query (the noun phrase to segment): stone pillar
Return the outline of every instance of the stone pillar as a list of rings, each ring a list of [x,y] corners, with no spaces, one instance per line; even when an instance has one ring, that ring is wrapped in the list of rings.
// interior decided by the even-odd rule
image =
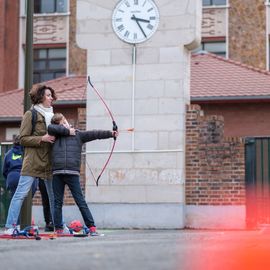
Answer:
[[[147,41],[133,46],[122,41],[113,33],[111,18],[113,10],[118,1],[97,0],[95,1],[79,0],[77,8],[77,42],[80,47],[87,49],[87,71],[96,87],[102,95],[113,113],[118,125],[120,132],[112,159],[99,182],[100,186],[96,187],[90,172],[86,169],[87,180],[86,197],[91,206],[98,226],[104,227],[161,228],[183,228],[185,224],[184,216],[185,202],[184,190],[185,180],[185,107],[189,103],[190,51],[200,44],[201,15],[201,0],[175,0],[167,3],[160,0],[155,1],[160,13],[160,22],[156,33]],[[87,129],[112,129],[111,120],[101,101],[92,89],[88,86],[87,109]],[[92,142],[87,145],[87,161],[93,172],[97,176],[101,170],[107,158],[111,148],[112,140],[101,140]],[[135,132],[131,133],[123,131],[132,126]],[[136,51],[136,65],[133,60]]]

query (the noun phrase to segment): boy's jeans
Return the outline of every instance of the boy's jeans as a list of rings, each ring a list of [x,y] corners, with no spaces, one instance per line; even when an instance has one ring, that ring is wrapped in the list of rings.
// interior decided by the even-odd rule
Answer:
[[[9,208],[8,214],[5,227],[7,228],[11,228],[16,224],[21,210],[22,204],[30,189],[33,183],[37,178],[36,177],[28,176],[20,176],[18,186],[14,195],[12,198]],[[52,215],[53,217],[54,203],[54,198],[52,186],[52,181],[50,180],[44,180],[48,194],[49,198]]]
[[[55,229],[63,229],[62,216],[62,209],[64,197],[65,184],[68,186],[77,205],[78,206],[85,223],[87,227],[95,226],[94,220],[83,195],[82,190],[80,184],[79,175],[63,174],[57,174],[53,176],[53,188],[55,199],[55,209],[54,213]]]

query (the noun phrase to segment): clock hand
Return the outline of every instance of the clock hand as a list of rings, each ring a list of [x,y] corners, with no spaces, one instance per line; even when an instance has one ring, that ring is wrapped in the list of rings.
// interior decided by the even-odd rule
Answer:
[[[134,18],[133,20],[135,20],[141,31],[145,37],[146,38],[147,37],[144,31],[138,21],[136,17],[135,16],[134,14],[131,18],[131,19]]]
[[[150,20],[147,20],[135,17],[134,13],[133,16],[131,18],[132,20],[139,21],[143,22],[150,23]]]

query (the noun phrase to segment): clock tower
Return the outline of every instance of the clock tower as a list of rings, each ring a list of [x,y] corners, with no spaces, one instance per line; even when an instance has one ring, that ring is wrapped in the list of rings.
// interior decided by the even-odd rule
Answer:
[[[77,0],[77,43],[82,48],[87,49],[87,72],[93,84],[109,108],[118,126],[119,133],[111,160],[99,180],[99,186],[96,186],[94,179],[102,170],[113,145],[113,140],[101,140],[88,143],[86,149],[86,199],[90,206],[98,227],[129,228],[183,228],[185,223],[185,107],[189,103],[190,51],[200,45],[201,13],[201,0],[119,0]],[[87,129],[112,129],[111,117],[99,96],[89,84],[87,91]]]

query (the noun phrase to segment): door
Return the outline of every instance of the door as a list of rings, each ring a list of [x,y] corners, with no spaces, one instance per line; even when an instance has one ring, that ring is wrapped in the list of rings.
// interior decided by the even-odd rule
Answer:
[[[245,171],[246,193],[246,219],[248,227],[255,227],[260,224],[270,224],[270,137],[255,137],[253,138],[246,138],[245,143]]]

